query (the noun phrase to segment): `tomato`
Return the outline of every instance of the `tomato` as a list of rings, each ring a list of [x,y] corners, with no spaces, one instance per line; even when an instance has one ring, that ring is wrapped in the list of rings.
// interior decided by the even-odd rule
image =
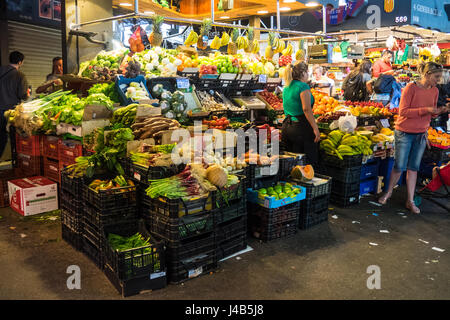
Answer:
[[[225,120],[224,123],[225,126],[228,126],[230,124],[229,120]]]
[[[218,120],[218,117],[217,116],[213,116],[212,119],[214,120]]]
[[[224,121],[228,119],[225,117],[223,117],[219,120]]]

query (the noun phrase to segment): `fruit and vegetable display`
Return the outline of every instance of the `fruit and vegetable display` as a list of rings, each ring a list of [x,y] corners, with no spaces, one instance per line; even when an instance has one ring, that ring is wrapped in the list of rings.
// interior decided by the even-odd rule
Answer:
[[[343,161],[343,156],[364,155],[370,155],[374,152],[371,148],[372,143],[370,139],[363,135],[358,133],[345,133],[338,130],[333,130],[328,134],[326,139],[325,139],[320,142],[320,149],[327,153],[327,154],[336,156]]]
[[[266,188],[263,188],[256,190],[258,193],[258,197],[263,199],[267,197],[272,197],[276,200],[279,200],[287,198],[295,198],[297,194],[301,192],[301,188],[295,187],[290,183],[288,182],[284,183],[278,182],[275,186]]]
[[[427,130],[428,134],[428,139],[431,143],[431,144],[440,148],[450,148],[450,134],[446,133],[441,130],[437,130],[431,127]]]
[[[313,113],[315,115],[322,115],[328,113],[332,113],[336,111],[339,111],[342,107],[337,100],[331,97],[326,94],[311,88],[311,92],[314,98]]]
[[[136,140],[141,140],[149,138],[160,138],[164,131],[177,129],[180,127],[180,123],[174,119],[170,119],[163,116],[151,116],[149,117],[136,119],[135,123],[131,126],[132,132]]]
[[[142,82],[132,82],[128,85],[124,84],[120,85],[121,90],[125,91],[125,96],[133,101],[137,101],[149,99],[150,97],[148,92],[146,88]]]
[[[218,118],[217,116],[213,116],[211,120],[206,120],[205,118],[202,122],[203,125],[207,125],[208,127],[208,129],[215,129],[224,130],[228,128],[230,124],[230,121],[225,117]]]
[[[99,93],[103,94],[108,97],[111,101],[115,103],[119,103],[120,102],[119,97],[119,95],[116,89],[115,84],[114,82],[108,83],[104,82],[106,83],[101,83],[95,84],[90,88],[88,90],[88,95],[91,95]]]
[[[89,185],[89,189],[90,188],[96,191],[107,190],[117,188],[121,188],[130,186],[134,186],[134,184],[131,180],[127,180],[121,175],[117,175],[115,178],[111,179],[103,180],[97,179],[93,180]]]
[[[257,96],[264,102],[266,103],[272,108],[276,110],[283,110],[283,102],[282,98],[281,98],[272,92],[270,92],[266,90],[260,92],[258,92]]]
[[[150,49],[139,52],[134,54],[132,58],[128,58],[128,63],[133,60],[140,64],[140,72],[144,72],[146,78],[165,77],[172,77],[176,76],[177,72],[177,67],[183,63],[181,59],[177,58],[178,53],[179,52],[175,50],[165,49],[157,46]],[[137,73],[137,69],[133,72]]]
[[[84,77],[96,80],[113,81],[117,75],[122,73],[120,69],[119,69],[123,59],[128,53],[128,49],[118,49],[120,50],[108,51],[109,52],[103,51],[99,52],[94,59],[81,63],[80,66],[78,75]]]
[[[113,113],[113,118],[111,119],[111,123],[114,124],[118,123],[122,124],[127,127],[130,127],[135,121],[137,109],[138,105],[139,106],[153,107],[149,105],[131,104],[130,105],[116,109]]]
[[[319,116],[316,120],[317,122],[322,123],[326,123],[331,122],[335,120],[338,120],[341,116],[345,116],[349,113],[347,112],[339,111],[341,112],[335,112]]]
[[[178,90],[174,91],[173,93],[168,90],[165,90],[162,84],[155,84],[151,90],[153,97],[159,99],[159,106],[161,109],[161,113],[167,118],[176,120],[181,123],[185,123],[187,120],[187,103],[185,99],[184,93]]]
[[[305,182],[311,181],[314,177],[315,171],[314,173],[314,168],[310,165],[300,166],[302,165],[296,165],[291,171],[290,175],[293,179]]]
[[[362,116],[360,117],[371,116],[377,117],[381,116],[386,117],[392,116],[392,113],[389,108],[384,107],[382,103],[373,102],[367,101],[369,102],[356,102],[346,101],[345,104],[349,107],[352,114],[356,116]]]

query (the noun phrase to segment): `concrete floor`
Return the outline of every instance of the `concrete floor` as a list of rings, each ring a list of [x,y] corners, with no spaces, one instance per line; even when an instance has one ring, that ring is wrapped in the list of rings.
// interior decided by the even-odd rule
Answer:
[[[267,299],[283,300],[294,299],[450,299],[450,218],[448,211],[424,199],[421,216],[410,214],[403,207],[405,190],[399,188],[395,192],[389,206],[382,208],[369,203],[374,197],[364,197],[360,205],[345,209],[334,208],[330,212],[329,221],[308,230],[300,230],[296,236],[269,243],[261,243],[254,239],[249,239],[249,244],[254,250],[220,263],[218,270],[212,274],[198,277],[179,285],[170,285],[166,288],[152,292],[146,292],[125,299],[169,300],[174,299],[218,300]],[[86,257],[61,240],[60,221],[38,220],[39,216],[24,218],[8,208],[0,209],[0,299],[123,299],[101,271]],[[69,290],[66,286],[66,268],[70,265],[78,265],[81,269],[81,290]],[[371,265],[379,265],[381,273],[381,289],[369,290],[366,285],[369,275],[366,268]],[[442,248],[444,252],[434,251],[433,247]],[[379,231],[388,230],[388,234]]]

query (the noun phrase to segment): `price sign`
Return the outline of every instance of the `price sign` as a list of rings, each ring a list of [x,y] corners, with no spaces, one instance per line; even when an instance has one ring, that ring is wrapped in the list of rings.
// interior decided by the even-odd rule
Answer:
[[[384,128],[389,128],[390,126],[388,119],[381,119],[380,121],[381,123]]]
[[[267,83],[267,76],[265,75],[259,75],[259,83]]]
[[[189,89],[190,85],[189,79],[185,78],[177,78],[176,81],[177,81],[177,85],[178,89]]]

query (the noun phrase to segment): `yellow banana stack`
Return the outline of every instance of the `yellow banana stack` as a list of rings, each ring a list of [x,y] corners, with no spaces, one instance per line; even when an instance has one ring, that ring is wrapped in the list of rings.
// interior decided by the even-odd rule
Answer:
[[[256,39],[254,39],[252,43],[252,48],[251,53],[256,54],[258,54],[260,50],[260,45],[258,40]]]
[[[197,33],[193,30],[192,29],[184,43],[186,46],[190,46],[196,43],[197,43],[199,37]]]
[[[277,38],[276,37],[275,44],[274,54],[279,53],[281,53],[286,47],[285,41],[281,40]]]
[[[228,45],[230,40],[230,37],[228,33],[227,32],[223,32],[222,35],[220,42],[220,46],[222,47]]]
[[[242,49],[246,49],[249,45],[249,41],[247,37],[243,36],[239,36],[237,40],[237,46],[238,50]]]
[[[216,35],[210,45],[211,50],[212,49],[217,50],[221,47],[221,39]]]
[[[293,47],[291,43],[289,43],[287,47],[282,51],[282,55],[287,56],[288,56],[292,55],[293,51]]]
[[[374,152],[371,148],[372,142],[365,136],[358,134],[351,134],[349,133],[345,134],[339,130],[335,130],[330,132],[327,137],[320,142],[320,149],[325,151],[325,153],[336,156],[342,160],[344,156],[349,155],[349,156],[362,154],[363,155],[370,155]]]

